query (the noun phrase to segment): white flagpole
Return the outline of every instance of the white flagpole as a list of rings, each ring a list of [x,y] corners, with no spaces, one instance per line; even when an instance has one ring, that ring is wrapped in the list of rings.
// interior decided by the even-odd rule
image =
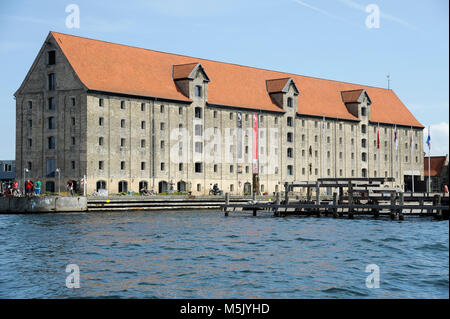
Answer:
[[[378,177],[382,177],[381,170],[381,161],[380,163],[381,147],[380,131],[380,127],[378,122],[377,144],[378,150]]]
[[[411,133],[410,144],[411,142],[410,149],[410,158],[411,168],[412,186],[412,193],[414,193],[414,180],[413,163],[413,130],[411,125]]]
[[[427,138],[429,151],[428,154],[429,155],[428,160],[428,193],[432,192],[431,191],[431,186],[430,171],[430,167],[431,149],[431,138],[430,131],[430,127],[429,125],[428,132],[428,136]]]

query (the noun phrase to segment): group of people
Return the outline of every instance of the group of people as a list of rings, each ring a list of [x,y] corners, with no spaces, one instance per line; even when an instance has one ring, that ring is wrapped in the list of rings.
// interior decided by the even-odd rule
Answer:
[[[30,180],[25,180],[24,195],[28,197],[35,195],[35,196],[39,196],[41,193],[41,188],[42,182],[38,179],[35,183]],[[3,191],[0,195],[7,196],[12,196],[17,197],[22,195],[22,192],[17,181],[13,181],[12,183],[6,184],[2,186]],[[67,191],[72,197],[74,194],[74,183],[71,179],[67,183]]]
[[[3,185],[3,191],[2,195],[5,196],[13,196],[17,197],[22,195],[21,189],[19,188],[19,184],[16,180],[11,183],[6,185]],[[30,180],[26,180],[25,183],[25,188],[24,190],[27,197],[34,195],[32,194],[39,195],[40,195],[41,191],[41,181],[39,180],[34,183]]]
[[[209,194],[212,195],[216,195],[220,194],[221,191],[220,190],[217,183],[213,184],[215,185],[210,184],[210,189]]]

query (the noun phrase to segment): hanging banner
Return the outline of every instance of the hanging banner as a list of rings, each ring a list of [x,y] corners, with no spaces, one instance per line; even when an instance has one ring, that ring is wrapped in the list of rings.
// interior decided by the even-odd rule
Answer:
[[[237,112],[237,134],[236,138],[237,152],[237,161],[238,163],[242,163],[242,112]]]
[[[255,112],[253,115],[253,162],[253,174],[258,174],[259,169],[258,168],[258,116]]]

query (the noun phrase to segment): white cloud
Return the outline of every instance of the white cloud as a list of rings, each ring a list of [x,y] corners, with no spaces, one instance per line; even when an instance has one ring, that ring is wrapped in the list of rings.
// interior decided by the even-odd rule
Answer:
[[[432,124],[430,129],[431,133],[431,155],[434,156],[449,154],[449,123],[445,122],[442,122],[438,124]],[[426,127],[423,132],[424,138],[424,146],[426,154],[428,155],[428,147],[425,143],[428,135],[428,127]]]

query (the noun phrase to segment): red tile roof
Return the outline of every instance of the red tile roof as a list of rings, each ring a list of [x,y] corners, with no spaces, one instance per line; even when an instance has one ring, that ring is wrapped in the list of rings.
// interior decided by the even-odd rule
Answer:
[[[283,92],[283,90],[286,86],[287,84],[290,80],[290,78],[284,78],[280,79],[271,79],[266,81],[267,92],[270,93],[274,93]]]
[[[439,176],[441,173],[446,161],[446,156],[431,156],[430,161],[430,176]],[[424,160],[424,176],[428,176],[428,158],[430,157],[425,157]]]
[[[298,113],[303,114],[353,120],[359,120],[349,112],[342,101],[341,91],[365,89],[372,102],[370,120],[376,122],[423,127],[391,90],[298,75],[190,57],[106,42],[59,33],[51,32],[81,81],[88,89],[109,92],[186,101],[191,101],[178,91],[172,77],[173,65],[201,63],[209,78],[208,102],[212,104],[280,112],[280,108],[273,102],[266,90],[266,80],[288,78],[292,78],[300,92],[298,99]],[[182,74],[188,72],[184,68]]]

